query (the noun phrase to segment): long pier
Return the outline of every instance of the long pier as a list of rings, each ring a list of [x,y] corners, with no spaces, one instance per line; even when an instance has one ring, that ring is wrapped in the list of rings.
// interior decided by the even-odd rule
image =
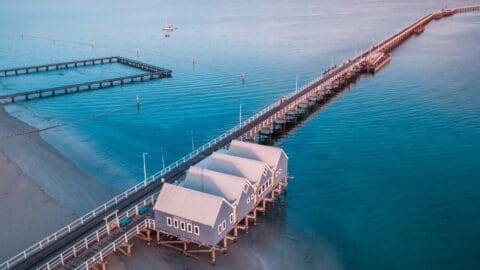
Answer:
[[[105,270],[107,257],[116,252],[130,254],[131,245],[130,241],[134,236],[152,242],[151,232],[155,227],[150,207],[154,204],[156,197],[164,182],[174,182],[192,165],[197,163],[215,151],[228,145],[234,139],[238,139],[256,141],[275,132],[277,123],[294,125],[311,108],[317,108],[339,93],[362,75],[379,71],[390,59],[390,53],[411,36],[422,33],[427,23],[458,13],[480,11],[480,5],[450,9],[446,9],[426,15],[388,38],[351,59],[345,61],[337,67],[327,71],[316,79],[275,102],[236,126],[143,181],[127,190],[51,235],[43,239],[0,265],[0,269],[92,269],[98,266]]]
[[[86,91],[97,90],[135,82],[143,82],[147,80],[153,80],[171,77],[171,70],[162,68],[135,60],[117,56],[109,57],[74,61],[34,66],[0,70],[0,78],[3,77],[27,75],[32,73],[36,73],[62,69],[75,68],[96,65],[118,63],[148,72],[140,74],[113,78],[76,84],[62,86],[38,90],[15,93],[4,95],[0,95],[0,101],[15,102],[19,100],[26,101],[37,98],[43,98],[69,94],[78,93]]]
[[[110,56],[112,57],[95,58],[91,59],[87,59],[65,62],[56,63],[33,66],[15,68],[7,69],[0,70],[0,77],[4,77],[26,75],[33,73],[43,72],[48,71],[82,67],[115,63],[119,63],[140,69],[150,72],[155,72],[168,71],[168,70],[148,64],[139,61],[117,56]]]

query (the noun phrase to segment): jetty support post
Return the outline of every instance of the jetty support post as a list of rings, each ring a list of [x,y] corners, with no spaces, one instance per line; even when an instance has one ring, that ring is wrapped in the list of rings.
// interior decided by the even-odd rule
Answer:
[[[214,265],[216,264],[216,250],[213,246],[211,249],[211,264]]]

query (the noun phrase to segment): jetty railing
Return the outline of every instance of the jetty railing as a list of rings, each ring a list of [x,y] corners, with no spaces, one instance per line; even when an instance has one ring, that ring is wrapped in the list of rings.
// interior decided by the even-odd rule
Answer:
[[[26,75],[33,73],[44,72],[54,70],[83,67],[90,66],[92,65],[117,63],[125,65],[144,70],[149,72],[153,72],[170,71],[166,69],[139,61],[123,57],[117,56],[111,56],[109,57],[96,58],[88,59],[71,61],[40,65],[23,67],[13,68],[6,69],[0,70],[0,77],[4,77]]]
[[[74,68],[85,66],[100,64],[104,64],[115,63],[121,57],[114,56],[110,57],[96,58],[89,59],[72,61],[56,63],[40,65],[24,67],[6,69],[0,70],[0,77],[16,76],[25,75],[32,73],[44,72],[46,71],[63,69]]]
[[[151,219],[145,219],[134,227],[129,230],[124,234],[115,239],[114,241],[109,244],[100,251],[80,265],[74,268],[76,270],[88,270],[99,262],[103,262],[106,257],[116,251],[117,247],[121,246],[126,243],[140,233],[141,230],[148,229],[155,229],[155,220]]]
[[[135,60],[118,56],[81,60],[35,66],[0,70],[0,77],[27,75],[31,73],[46,72],[44,71],[74,68],[98,64],[117,63],[139,69],[148,73],[112,78],[69,85],[54,87],[46,89],[37,90],[0,95],[0,101],[7,101],[15,102],[17,97],[24,97],[24,101],[33,98],[41,98],[52,97],[58,95],[72,94],[87,91],[96,90],[137,82],[143,82],[147,80],[161,79],[167,77],[171,77],[173,71]]]
[[[59,95],[64,95],[69,94],[103,89],[113,87],[119,85],[123,85],[138,82],[142,82],[146,80],[151,80],[164,78],[169,77],[171,73],[167,71],[161,71],[157,72],[149,73],[144,73],[140,74],[114,78],[69,85],[54,87],[46,89],[23,92],[11,94],[4,95],[0,95],[0,101],[4,100],[11,101],[12,103],[16,101],[15,98],[20,97],[24,97],[24,100],[28,100],[32,98],[40,98],[51,97]]]
[[[56,268],[54,267],[64,266],[68,260],[76,257],[81,252],[88,249],[96,243],[100,242],[104,237],[109,235],[109,229],[107,228],[108,224],[98,229],[87,236],[78,241],[74,244],[52,258],[47,262],[38,267],[37,269],[42,270],[48,270]],[[159,193],[160,192],[156,192],[141,202],[136,204],[132,207],[126,211],[118,215],[118,220],[122,220],[124,218],[137,216],[141,214],[139,209],[144,206],[153,206]]]
[[[101,205],[86,214],[63,227],[54,233],[42,239],[20,253],[6,261],[0,265],[0,269],[10,269],[19,263],[23,261],[37,252],[41,250],[53,242],[68,234],[74,230],[98,215],[106,213],[110,209],[117,205],[121,201],[122,201],[136,192],[140,189],[155,181],[152,176],[145,181],[141,182],[130,188]]]

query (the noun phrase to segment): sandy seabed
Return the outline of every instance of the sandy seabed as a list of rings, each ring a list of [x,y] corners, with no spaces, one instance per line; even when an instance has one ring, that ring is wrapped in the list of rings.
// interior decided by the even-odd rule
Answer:
[[[33,133],[29,135],[15,136],[8,135],[36,130],[34,128],[11,116],[0,106],[0,237],[0,263],[70,222],[80,215],[112,196],[113,192],[79,170],[74,163],[68,160],[52,147],[41,139],[38,133]]]

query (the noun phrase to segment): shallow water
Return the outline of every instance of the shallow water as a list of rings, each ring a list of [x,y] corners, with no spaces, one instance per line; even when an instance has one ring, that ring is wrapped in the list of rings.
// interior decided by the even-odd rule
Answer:
[[[9,3],[0,3],[0,46],[1,68],[113,55],[135,58],[137,48],[140,52],[139,60],[174,70],[172,78],[81,94],[15,104],[7,107],[11,113],[37,127],[74,121],[95,114],[121,109],[113,113],[41,134],[44,138],[87,172],[107,184],[120,190],[133,184],[142,176],[141,152],[148,152],[147,164],[150,174],[161,169],[162,152],[167,164],[189,152],[193,144],[197,147],[237,124],[240,104],[245,118],[294,88],[297,73],[300,85],[320,74],[332,61],[336,63],[367,47],[429,11],[441,8],[446,1],[343,1],[334,3],[313,1],[293,4],[289,1],[205,3],[174,2],[161,4],[145,1],[135,5],[125,1],[110,3],[65,3],[61,1]],[[361,80],[280,142],[290,156],[290,171],[295,178],[289,187],[280,239],[294,239],[300,253],[285,254],[294,260],[310,262],[301,265],[307,267],[338,265],[346,269],[479,269],[480,179],[480,90],[476,81],[480,65],[477,45],[480,40],[480,15],[468,13],[433,22],[422,35],[411,40],[396,50],[391,63],[377,75]],[[0,94],[19,90],[29,90],[114,76],[135,74],[135,70],[116,65],[96,67],[0,79]],[[165,39],[161,29],[168,22],[180,28]],[[141,96],[141,110],[137,113],[135,95]],[[475,1],[449,1],[449,5],[461,5]],[[54,36],[56,41],[40,39],[31,36]],[[239,81],[242,71],[246,77],[245,86]]]

